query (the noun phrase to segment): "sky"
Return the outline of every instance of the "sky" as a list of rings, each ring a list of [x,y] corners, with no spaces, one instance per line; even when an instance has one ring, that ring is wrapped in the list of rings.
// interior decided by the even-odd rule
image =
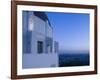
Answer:
[[[88,51],[89,49],[89,25],[90,27],[89,23],[90,22],[89,20],[89,16],[90,18],[89,14],[85,14],[73,13],[62,13],[50,12],[46,12],[46,13],[48,17],[52,27],[53,27],[54,40],[59,42],[59,51]]]

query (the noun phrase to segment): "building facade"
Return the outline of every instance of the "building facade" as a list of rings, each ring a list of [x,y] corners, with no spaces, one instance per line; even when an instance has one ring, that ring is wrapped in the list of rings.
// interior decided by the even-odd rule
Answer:
[[[53,27],[51,25],[49,20],[47,16],[44,12],[39,12],[27,11],[23,11],[23,15],[22,13],[23,17],[23,54],[22,67],[25,68],[40,68],[45,67],[43,68],[48,67],[57,67],[58,65],[58,46],[57,41],[55,44],[55,41],[53,39]]]

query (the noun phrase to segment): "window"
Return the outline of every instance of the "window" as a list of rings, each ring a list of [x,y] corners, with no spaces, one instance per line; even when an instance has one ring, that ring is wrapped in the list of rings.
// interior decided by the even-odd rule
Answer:
[[[43,42],[42,41],[38,41],[37,44],[37,52],[39,53],[43,53]]]

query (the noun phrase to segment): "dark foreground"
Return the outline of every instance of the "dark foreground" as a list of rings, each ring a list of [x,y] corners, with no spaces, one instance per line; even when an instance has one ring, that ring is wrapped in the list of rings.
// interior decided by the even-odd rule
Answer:
[[[68,53],[64,54],[60,54],[59,57],[59,67],[63,67],[72,66],[84,66],[89,65],[89,53],[82,53],[84,54],[80,53],[76,54],[78,53],[69,54],[71,53],[66,54]]]

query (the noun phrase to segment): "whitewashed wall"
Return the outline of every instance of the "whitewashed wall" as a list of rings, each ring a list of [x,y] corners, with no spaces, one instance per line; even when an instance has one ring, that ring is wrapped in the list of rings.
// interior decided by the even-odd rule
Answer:
[[[44,21],[38,17],[36,15],[34,18],[34,23],[35,27],[34,28],[35,32],[41,35],[45,36],[45,25],[46,25],[45,21]]]
[[[43,41],[44,43],[45,39],[45,21],[41,20],[41,19],[34,15],[33,14],[34,18],[33,17],[34,21],[33,19],[34,23],[34,28],[32,32],[32,54],[37,54],[37,41]],[[43,44],[44,46],[43,47],[45,47],[45,43]],[[46,48],[42,48],[44,49]],[[43,51],[44,51],[45,50],[43,50]]]
[[[23,57],[23,64],[24,68],[42,68],[53,67],[57,67],[58,65],[58,56],[54,54],[47,54],[43,53],[43,54],[36,55],[28,54],[24,54]],[[27,59],[26,60],[26,58],[27,58]]]
[[[46,22],[47,26],[47,32],[46,32],[48,37],[51,37],[52,39],[53,35],[53,28],[49,25],[48,21]]]
[[[32,37],[32,54],[37,54],[37,41],[43,41],[43,52],[45,52],[45,38],[48,37],[54,38],[53,37],[53,32],[51,26],[46,22],[38,17],[34,15],[32,15],[34,16],[29,18],[33,18],[34,28],[33,26]]]

